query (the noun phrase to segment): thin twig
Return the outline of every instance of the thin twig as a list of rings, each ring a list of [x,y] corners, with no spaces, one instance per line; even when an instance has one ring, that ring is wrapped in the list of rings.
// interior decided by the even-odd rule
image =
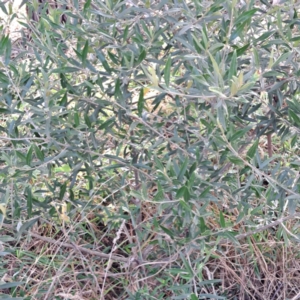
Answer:
[[[52,244],[57,244],[61,247],[64,247],[76,250],[80,251],[84,253],[99,257],[105,259],[110,259],[115,261],[118,262],[128,263],[128,262],[130,258],[125,258],[125,257],[108,254],[93,250],[88,249],[78,245],[75,249],[74,249],[74,245],[70,244],[71,243],[60,242],[54,239],[47,237],[42,236],[33,232],[30,232],[30,235],[33,237]],[[14,229],[15,228],[11,225],[7,224],[3,224],[2,226],[10,229]]]
[[[42,236],[32,232],[30,232],[30,235],[36,238],[49,243],[55,244],[59,244],[59,246],[73,249],[88,254],[103,258],[104,259],[112,260],[118,262],[129,263],[131,260],[130,256],[127,258],[110,254],[106,254],[98,251],[88,249],[81,246],[76,246],[76,248],[71,244],[63,242],[59,242],[54,239]],[[254,230],[250,231],[246,233],[236,235],[234,239],[239,240],[246,238],[250,236],[258,233],[272,227],[280,225],[284,222],[296,218],[300,218],[300,213],[296,213],[285,217],[283,217],[267,225],[261,226]],[[140,262],[139,267],[143,265],[150,265],[155,264],[156,266],[160,264],[167,264],[175,260],[167,258],[159,261],[155,261],[149,262],[146,261]],[[223,239],[216,242],[211,242],[207,244],[214,244],[214,245],[218,244],[227,243],[232,240],[227,239]],[[2,226],[11,229],[15,228],[11,225],[7,224],[3,224]],[[207,238],[207,236],[202,236],[196,239],[198,240],[202,240]],[[219,232],[214,233],[218,234]]]
[[[269,224],[262,226],[261,226],[256,229],[246,233],[240,234],[236,236],[235,235],[235,239],[240,240],[250,236],[258,233],[267,229],[275,226],[282,225],[283,222],[296,218],[300,218],[300,213],[296,213],[279,219]],[[221,239],[219,243],[229,242],[228,241],[228,239]]]

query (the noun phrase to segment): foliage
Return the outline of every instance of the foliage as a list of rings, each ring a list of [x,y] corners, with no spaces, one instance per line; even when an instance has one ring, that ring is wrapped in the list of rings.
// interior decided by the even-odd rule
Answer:
[[[299,281],[286,276],[300,261],[292,252],[298,241],[298,226],[294,219],[298,216],[299,180],[298,138],[300,123],[298,82],[299,66],[298,52],[299,8],[292,1],[273,6],[264,1],[144,1],[88,0],[54,8],[45,2],[37,21],[23,20],[23,38],[16,42],[3,32],[0,40],[1,66],[0,72],[1,154],[0,201],[3,251],[3,293],[19,299],[72,299],[84,290],[88,299],[234,299],[253,296],[258,299],[293,298],[299,291]],[[28,11],[36,11],[35,2],[27,1]],[[276,263],[282,267],[275,281]],[[288,264],[278,262],[284,256]],[[10,284],[5,280],[4,275],[9,276]],[[13,50],[18,41],[19,51]],[[66,23],[60,22],[63,13]]]

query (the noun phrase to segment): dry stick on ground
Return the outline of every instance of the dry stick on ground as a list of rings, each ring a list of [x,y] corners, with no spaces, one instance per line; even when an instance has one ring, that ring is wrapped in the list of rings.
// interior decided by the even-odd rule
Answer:
[[[236,237],[235,235],[235,239],[240,240],[250,236],[258,233],[272,227],[280,225],[284,222],[295,218],[300,218],[300,213],[296,213],[285,217],[283,217],[269,224],[262,226],[261,226],[256,229],[246,233],[240,234],[239,233]],[[226,241],[226,242],[229,240],[225,239],[222,239],[219,243]]]
[[[103,253],[98,251],[92,250],[79,246],[74,247],[74,245],[67,243],[63,242],[59,242],[54,239],[42,236],[32,232],[29,233],[33,237],[49,243],[56,244],[60,246],[72,249],[88,254],[92,255],[97,256],[104,259],[109,259],[117,262],[130,263],[132,257],[125,257],[108,254]],[[283,222],[291,220],[295,218],[300,218],[300,213],[296,213],[285,217],[283,217],[267,225],[261,226],[256,229],[246,233],[236,235],[235,238],[236,240],[240,240],[265,230],[272,227],[277,226],[283,223]],[[142,264],[163,264],[170,263],[170,258],[156,262],[142,262]],[[219,241],[218,240],[218,244],[223,243],[227,243],[232,240],[227,239],[223,239]],[[14,226],[7,224],[2,224],[3,227],[11,229],[14,229]],[[202,236],[197,239],[205,239],[208,237]],[[216,242],[211,242],[210,244],[216,244]]]
[[[31,236],[38,239],[52,244],[56,244],[61,247],[64,247],[80,251],[83,253],[89,254],[95,256],[97,256],[104,259],[110,259],[115,261],[118,262],[128,263],[129,259],[121,256],[117,256],[100,252],[98,251],[88,249],[81,246],[75,246],[69,243],[61,242],[57,240],[47,237],[42,236],[38,234],[31,232],[29,232],[30,236]],[[3,227],[11,229],[15,229],[15,227],[11,225],[7,224],[2,224]]]

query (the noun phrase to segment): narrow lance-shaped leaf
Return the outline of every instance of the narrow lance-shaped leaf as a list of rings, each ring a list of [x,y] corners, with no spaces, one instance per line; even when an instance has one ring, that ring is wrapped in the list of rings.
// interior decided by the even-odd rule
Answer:
[[[160,228],[168,235],[173,239],[174,239],[174,233],[172,231],[165,227],[159,224]]]
[[[222,228],[225,228],[226,227],[224,215],[223,214],[221,210],[220,213],[220,217],[219,215],[220,219],[220,224]]]
[[[164,76],[165,82],[167,87],[169,87],[170,80],[171,64],[171,57],[169,56],[166,63],[164,71]]]
[[[31,188],[29,187],[27,187],[26,190],[27,197],[26,198],[27,202],[26,207],[27,205],[27,213],[29,218],[31,217],[32,213],[32,200],[33,200]]]
[[[235,25],[240,25],[240,23],[243,23],[250,20],[252,17],[257,11],[256,7],[255,9],[249,10],[244,11],[243,13],[239,15],[237,19],[235,21]]]
[[[87,128],[91,128],[92,124],[91,123],[90,117],[88,116],[89,115],[85,113],[84,116],[85,124],[89,127]]]
[[[138,58],[136,62],[136,65],[139,65],[146,57],[147,53],[145,49],[143,49]]]
[[[30,88],[32,85],[34,81],[35,77],[36,76],[31,76],[27,81],[25,85],[25,86],[22,87],[21,97],[24,98],[27,93],[30,89]]]
[[[138,115],[141,116],[142,116],[143,111],[144,107],[144,90],[143,87],[140,91],[138,102]]]
[[[66,100],[68,100],[68,96],[66,92],[59,103],[60,106],[62,106],[66,107],[68,101]]]
[[[115,83],[115,95],[116,99],[120,100],[118,101],[122,100],[123,96],[122,98],[121,84],[120,80],[118,77]]]
[[[228,80],[231,80],[233,76],[236,76],[237,72],[237,54],[235,49],[231,58],[231,62],[229,71],[228,76]]]
[[[7,67],[10,61],[11,53],[11,40],[8,38],[6,42],[5,49],[5,55],[4,62]]]
[[[66,181],[60,188],[59,199],[62,200],[65,194],[67,186],[67,185]]]
[[[102,124],[100,125],[98,129],[100,130],[104,129],[108,129],[115,121],[115,117],[113,117],[109,119]]]
[[[8,14],[8,12],[5,5],[5,2],[0,2],[0,8],[7,16]]]
[[[232,135],[230,139],[231,143],[232,142],[234,141],[237,140],[243,136],[250,130],[251,130],[252,127],[250,126],[248,126],[244,128],[240,130],[239,130]]]
[[[190,192],[188,188],[189,187],[185,187],[183,197],[186,202],[188,202],[190,200],[191,196]]]
[[[176,199],[178,199],[182,197],[183,197],[183,196],[185,192],[186,186],[183,186],[177,190],[176,195]]]
[[[91,0],[87,0],[84,5],[84,9],[83,9],[85,13],[86,13],[86,12],[90,6],[91,4]]]
[[[125,42],[128,36],[129,28],[129,26],[127,25],[124,30],[123,35],[123,41]]]
[[[208,50],[207,53],[208,53],[213,66],[214,71],[217,75],[219,84],[219,87],[222,88],[224,87],[223,77],[220,69],[218,65],[218,64],[215,59]]]
[[[293,123],[299,127],[300,127],[300,119],[296,113],[290,109],[289,108],[288,113],[290,118],[293,122]]]
[[[11,282],[0,284],[0,288],[1,290],[14,288],[20,286],[20,285],[24,285],[26,284],[25,280],[24,282]],[[17,297],[12,298],[8,296],[3,296],[5,297],[1,297],[0,299],[7,300],[11,299],[12,300],[20,300],[24,299],[23,297],[19,297],[15,298]]]
[[[39,160],[40,159],[42,161],[44,161],[44,155],[43,151],[41,151],[39,147],[36,145],[33,146],[34,148],[35,153]]]
[[[178,180],[181,181],[183,180],[183,177],[187,169],[188,164],[189,160],[189,159],[190,158],[186,157],[180,169],[178,176]]]
[[[31,166],[32,159],[33,147],[34,146],[31,146],[28,151],[26,155],[26,164],[29,166]]]
[[[26,222],[22,225],[18,231],[17,238],[18,239],[20,239],[21,235],[26,231],[32,227],[39,219],[41,217],[37,217],[35,218],[30,220]]]
[[[82,62],[84,66],[86,65],[87,61],[87,57],[89,46],[88,40],[87,40],[83,49],[81,56]]]
[[[101,51],[100,50],[96,50],[96,54],[98,58],[101,62],[105,70],[109,73],[111,73],[111,69],[105,57]]]
[[[218,107],[217,112],[218,119],[220,123],[220,124],[223,128],[225,131],[227,127],[226,128],[225,112],[223,107],[221,106],[222,107]]]

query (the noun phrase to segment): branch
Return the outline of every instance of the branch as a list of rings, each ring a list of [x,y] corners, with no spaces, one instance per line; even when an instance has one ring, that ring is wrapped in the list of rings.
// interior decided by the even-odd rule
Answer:
[[[43,241],[53,244],[56,244],[61,247],[72,248],[70,249],[78,250],[83,253],[89,254],[95,256],[105,259],[110,259],[115,261],[118,262],[128,263],[130,259],[131,258],[127,258],[104,253],[97,251],[88,249],[81,246],[75,245],[73,245],[69,243],[64,242],[60,242],[54,239],[47,237],[42,236],[38,234],[32,232],[28,232],[31,236]],[[14,229],[15,228],[11,225],[7,224],[2,224],[2,226],[10,229]]]

